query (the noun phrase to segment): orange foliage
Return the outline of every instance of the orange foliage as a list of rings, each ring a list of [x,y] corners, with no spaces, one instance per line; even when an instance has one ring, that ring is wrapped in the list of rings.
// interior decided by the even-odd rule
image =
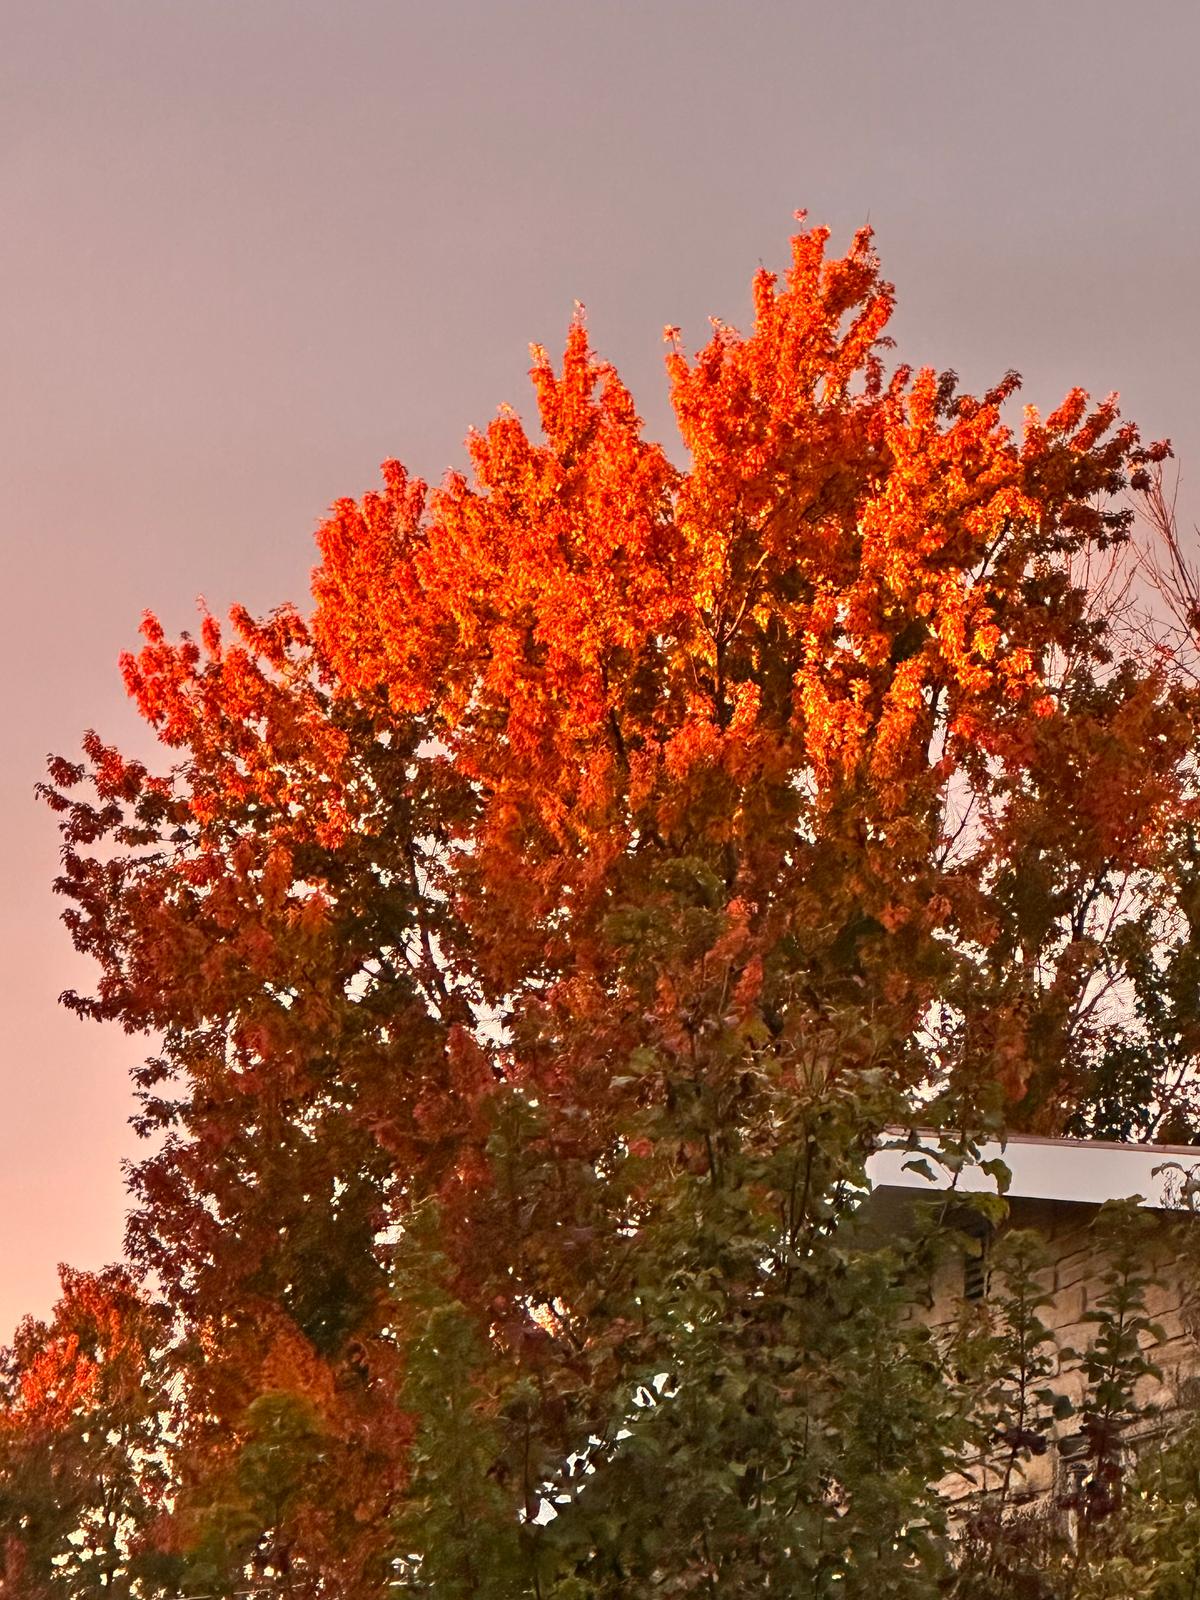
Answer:
[[[893,298],[866,230],[839,260],[818,228],[798,233],[785,276],[758,273],[749,334],[721,325],[692,360],[673,337],[666,365],[687,464],[644,439],[631,397],[574,320],[560,368],[532,352],[540,434],[507,409],[469,441],[473,475],[452,474],[433,492],[394,461],[362,502],[339,501],[319,533],[311,618],[290,608],[170,643],[152,616],[124,675],[141,712],[182,763],[160,779],[90,736],[85,766],[55,762],[49,799],[63,814],[68,924],[102,971],[95,995],[68,1003],[165,1041],[141,1072],[142,1126],[163,1140],[135,1173],[131,1252],[205,1341],[206,1362],[191,1373],[190,1480],[196,1505],[247,1439],[255,1403],[284,1391],[314,1408],[331,1461],[272,1540],[333,1573],[338,1594],[368,1593],[388,1509],[404,1491],[409,1424],[401,1399],[411,1312],[388,1297],[395,1230],[436,1201],[446,1288],[525,1360],[512,1328],[549,1304],[581,1306],[621,1247],[623,1218],[575,1217],[590,1174],[617,1149],[647,1156],[635,1109],[686,1080],[730,1095],[763,1053],[805,1082],[881,1069],[898,1093],[1004,1107],[1011,1123],[1059,1130],[1088,1095],[1102,949],[1131,893],[1153,898],[1175,825],[1195,812],[1186,777],[1197,707],[1159,658],[1121,658],[1115,618],[1097,626],[1071,561],[1121,545],[1130,516],[1114,498],[1167,452],[1077,389],[1044,421],[1031,407],[1019,435],[1004,420],[1014,374],[979,398],[957,395],[952,374],[883,365]],[[538,1111],[539,1187],[510,1178],[497,1130],[503,1093],[517,1088]],[[79,1404],[90,1373],[64,1344],[36,1382],[45,1406]],[[720,1159],[718,1134],[682,1150],[687,1163]],[[812,1056],[836,1022],[841,1054]]]

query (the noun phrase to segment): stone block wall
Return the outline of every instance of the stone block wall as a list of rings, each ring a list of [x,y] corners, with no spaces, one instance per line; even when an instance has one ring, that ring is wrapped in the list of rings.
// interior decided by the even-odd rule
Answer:
[[[1095,1224],[1098,1207],[1053,1201],[1014,1198],[1005,1228],[1029,1229],[1041,1235],[1049,1260],[1039,1275],[1050,1298],[1039,1314],[1062,1353],[1047,1384],[1079,1408],[1086,1384],[1076,1353],[1094,1341],[1097,1326],[1086,1319],[1103,1293],[1104,1247]],[[1147,1233],[1146,1268],[1154,1281],[1145,1294],[1146,1312],[1160,1327],[1162,1338],[1142,1340],[1150,1360],[1161,1369],[1161,1378],[1146,1377],[1138,1383],[1137,1403],[1155,1410],[1132,1428],[1126,1444],[1134,1455],[1168,1432],[1177,1407],[1200,1391],[1200,1306],[1197,1302],[1196,1269],[1179,1250],[1178,1219],[1162,1219],[1160,1227]],[[1049,1503],[1065,1488],[1073,1452],[1078,1460],[1080,1417],[1076,1414],[1054,1424],[1048,1452],[1027,1462],[1015,1499],[1034,1506]],[[966,1257],[950,1256],[939,1269],[931,1283],[927,1319],[933,1328],[946,1328],[962,1311]],[[952,1499],[964,1503],[978,1493],[980,1485],[961,1480],[942,1486]],[[1200,1263],[1200,1236],[1195,1260]]]

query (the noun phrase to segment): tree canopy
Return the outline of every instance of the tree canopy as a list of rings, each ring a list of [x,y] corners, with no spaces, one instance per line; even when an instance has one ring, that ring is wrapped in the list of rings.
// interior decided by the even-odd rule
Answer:
[[[1010,1411],[1011,1340],[944,1350],[912,1316],[912,1276],[936,1235],[880,1246],[854,1232],[866,1158],[886,1129],[922,1129],[952,1164],[997,1130],[1191,1137],[1198,1028],[1197,688],[1188,634],[1142,604],[1152,560],[1131,555],[1135,511],[1168,451],[1079,390],[1013,431],[1014,373],[980,397],[960,393],[954,374],[887,364],[893,296],[866,230],[836,259],[821,228],[799,232],[785,274],[758,273],[750,333],[721,324],[692,359],[667,330],[679,459],[645,437],[632,398],[575,318],[560,365],[533,350],[537,430],[506,408],[469,442],[472,468],[432,489],[389,461],[379,491],[337,503],[319,532],[310,608],[215,619],[173,641],[150,614],[124,679],[167,754],[157,772],[88,734],[82,760],[54,759],[44,793],[62,823],[65,921],[99,977],[67,1005],[155,1042],[135,1075],[147,1155],[131,1169],[127,1268],[88,1287],[73,1277],[52,1325],[26,1325],[10,1355],[0,1431],[0,1486],[31,1481],[52,1446],[76,1488],[7,1517],[11,1594],[34,1568],[53,1593],[521,1596],[576,1600],[645,1594],[935,1596],[960,1579],[939,1485]],[[122,1330],[104,1360],[73,1343],[81,1297],[104,1293]],[[49,1503],[111,1534],[50,1547]],[[98,1407],[120,1471],[84,1463]],[[86,1360],[112,1380],[38,1375]]]

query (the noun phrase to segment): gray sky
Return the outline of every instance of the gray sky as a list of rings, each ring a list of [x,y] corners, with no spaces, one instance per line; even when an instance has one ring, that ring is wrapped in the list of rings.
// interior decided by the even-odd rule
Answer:
[[[1189,384],[1199,356],[1200,7],[1183,1],[1009,0],[1003,7],[966,0],[636,0],[0,0],[0,522],[6,583],[0,788],[0,1341],[23,1309],[47,1309],[57,1259],[93,1267],[118,1254],[124,1204],[118,1161],[135,1151],[124,1072],[142,1044],[77,1022],[55,1005],[59,990],[89,981],[57,922],[55,828],[31,796],[47,750],[74,753],[83,727],[137,744],[114,664],[149,606],[174,630],[191,624],[200,593],[215,607],[304,599],[314,525],[331,499],[371,487],[387,454],[431,479],[463,459],[462,436],[506,400],[527,411],[527,342],[560,346],[575,298],[586,302],[594,341],[630,382],[652,433],[668,431],[660,330],[677,322],[692,346],[705,339],[709,314],[742,320],[754,267],[784,264],[793,209],[833,226],[838,247],[868,218],[901,301],[895,328],[904,360],[954,367],[976,389],[1016,366],[1030,398],[1049,408],[1071,384],[1121,391],[1126,412],[1178,444],[1185,512],[1200,515],[1200,426]]]

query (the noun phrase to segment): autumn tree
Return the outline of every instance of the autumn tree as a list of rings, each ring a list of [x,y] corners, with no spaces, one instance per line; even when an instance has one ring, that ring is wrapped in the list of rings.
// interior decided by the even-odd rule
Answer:
[[[0,1528],[3,1532],[0,1595],[36,1600],[53,1595],[84,1597],[160,1592],[159,1583],[170,1581],[170,1563],[161,1559],[156,1537],[168,1484],[164,1447],[170,1428],[171,1396],[161,1363],[169,1342],[162,1308],[154,1304],[120,1267],[91,1275],[64,1268],[60,1273],[62,1294],[48,1323],[26,1317],[0,1362]]]
[[[380,1596],[388,1583],[440,1596],[688,1594],[933,1595],[948,1573],[945,1514],[934,1488],[971,1436],[961,1384],[908,1312],[905,1270],[930,1241],[871,1246],[850,1230],[868,1153],[884,1127],[940,1127],[962,1160],[989,1129],[1149,1134],[1167,1114],[1189,1126],[1194,1013],[1196,687],[1166,641],[1132,625],[1117,572],[1140,491],[1167,452],[1080,391],[1012,432],[1013,373],[979,398],[959,393],[954,375],[885,364],[893,297],[866,231],[836,260],[821,228],[798,234],[784,278],[759,272],[749,334],[721,325],[692,360],[670,329],[667,365],[683,460],[645,439],[631,397],[574,321],[560,368],[533,351],[539,432],[504,408],[435,492],[392,461],[379,492],[337,504],[321,531],[310,614],[290,606],[170,641],[152,616],[125,681],[171,759],[156,774],[89,734],[82,761],[55,760],[45,795],[61,816],[67,924],[100,976],[68,1005],[159,1041],[136,1075],[149,1154],[133,1171],[129,1256],[170,1308],[185,1402],[172,1453],[171,1549],[192,1592]]]

